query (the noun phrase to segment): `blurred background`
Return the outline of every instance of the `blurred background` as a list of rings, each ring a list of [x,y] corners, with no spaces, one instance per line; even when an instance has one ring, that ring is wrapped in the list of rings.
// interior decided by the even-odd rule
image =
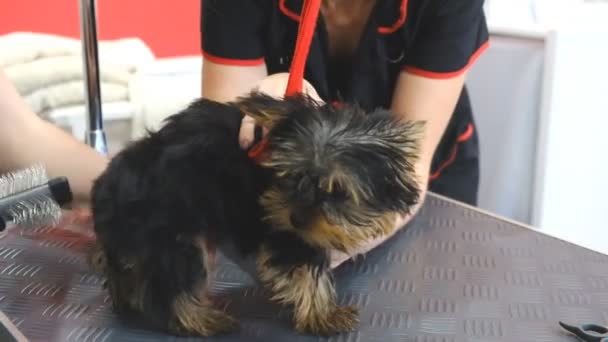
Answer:
[[[608,85],[608,0],[486,0],[485,9],[491,34],[492,45],[471,70],[468,82],[480,135],[482,164],[479,208],[528,225],[538,230],[608,254],[608,224],[604,215],[608,210]],[[98,33],[100,48],[103,109],[111,152],[116,152],[129,140],[139,137],[146,127],[153,128],[169,113],[179,108],[200,94],[201,69],[199,22],[200,0],[158,1],[132,0],[99,0],[98,5]],[[77,0],[0,0],[0,63],[29,103],[38,113],[82,139],[84,135],[84,91],[81,72],[79,11]]]

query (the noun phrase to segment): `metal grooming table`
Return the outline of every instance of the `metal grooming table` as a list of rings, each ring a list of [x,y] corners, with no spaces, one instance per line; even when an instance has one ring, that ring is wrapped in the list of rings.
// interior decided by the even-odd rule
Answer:
[[[91,238],[77,218],[67,222],[60,228],[47,227],[32,231],[13,231],[0,239],[0,309],[30,341],[42,342],[173,341],[333,341],[337,342],[392,341],[433,342],[578,341],[559,328],[558,320],[573,324],[587,323],[608,324],[608,257],[431,194],[416,220],[406,229],[365,257],[341,266],[336,273],[340,301],[361,306],[361,324],[358,331],[328,339],[298,335],[292,331],[287,311],[270,303],[264,292],[252,285],[252,281],[234,265],[224,260],[216,275],[214,293],[227,299],[227,310],[241,320],[243,328],[237,333],[211,339],[177,338],[148,329],[137,321],[118,320],[110,311],[107,295],[101,288],[102,277],[87,270],[83,252],[90,246]]]

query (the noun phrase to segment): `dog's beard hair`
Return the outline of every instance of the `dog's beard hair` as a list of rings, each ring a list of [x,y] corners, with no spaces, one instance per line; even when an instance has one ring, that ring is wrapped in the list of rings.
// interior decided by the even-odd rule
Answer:
[[[353,202],[347,202],[342,208],[338,210],[329,205],[323,210],[327,221],[348,231],[362,231],[356,235],[357,239],[361,238],[365,239],[372,238],[376,238],[391,233],[397,216],[399,212],[376,212],[375,210],[365,209]]]
[[[310,228],[299,233],[302,238],[312,244],[328,249],[335,249],[343,252],[347,254],[353,253],[371,239],[381,236],[389,234],[394,227],[394,215],[388,214],[376,217],[371,219],[367,217],[363,218],[365,225],[360,225],[361,223],[354,225],[348,220],[343,218],[335,221],[329,221],[325,215],[320,214],[315,216]]]
[[[265,218],[274,229],[292,231],[299,235],[302,239],[315,246],[327,249],[335,249],[347,253],[355,251],[371,239],[388,235],[395,229],[394,225],[397,214],[392,212],[382,213],[369,212],[352,204],[350,209],[346,210],[347,214],[332,212],[327,208],[325,213],[317,210],[311,223],[308,227],[302,229],[294,228],[290,220],[291,210],[284,198],[282,193],[273,187],[261,197],[261,204],[267,209]]]

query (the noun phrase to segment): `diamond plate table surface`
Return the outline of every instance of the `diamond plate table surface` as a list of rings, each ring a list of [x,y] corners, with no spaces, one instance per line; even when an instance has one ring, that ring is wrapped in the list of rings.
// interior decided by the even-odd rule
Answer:
[[[365,257],[344,265],[337,270],[336,277],[340,302],[361,306],[361,323],[358,331],[329,338],[298,335],[291,330],[288,311],[269,302],[266,293],[255,286],[251,279],[230,262],[223,259],[215,277],[214,293],[228,299],[227,310],[242,322],[240,332],[213,338],[177,338],[147,328],[139,322],[118,319],[111,312],[107,295],[101,288],[102,278],[87,269],[83,253],[90,245],[92,237],[77,219],[56,227],[45,227],[31,231],[14,230],[0,238],[0,308],[30,341],[102,342],[107,341],[141,342],[150,341],[330,341],[341,342],[376,341],[449,342],[552,341],[578,341],[559,327],[558,320],[573,324],[588,322],[608,324],[608,256],[591,251],[431,194],[417,218],[404,230]]]

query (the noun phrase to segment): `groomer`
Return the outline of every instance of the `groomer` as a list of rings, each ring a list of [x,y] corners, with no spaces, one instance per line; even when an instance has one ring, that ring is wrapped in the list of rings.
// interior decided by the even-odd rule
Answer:
[[[489,37],[481,0],[323,0],[304,75],[310,90],[326,102],[355,102],[367,109],[378,107],[388,108],[405,119],[426,120],[427,129],[418,170],[421,187],[474,206],[477,201],[479,174],[479,155],[478,138],[468,94],[464,83],[467,71],[489,44]],[[288,72],[298,31],[303,0],[202,0],[201,19],[203,61],[202,78],[203,96],[220,101],[230,100],[257,87],[277,96],[283,96],[287,79],[284,73]],[[240,141],[243,148],[249,148],[253,139],[254,124],[247,116],[242,123]]]

